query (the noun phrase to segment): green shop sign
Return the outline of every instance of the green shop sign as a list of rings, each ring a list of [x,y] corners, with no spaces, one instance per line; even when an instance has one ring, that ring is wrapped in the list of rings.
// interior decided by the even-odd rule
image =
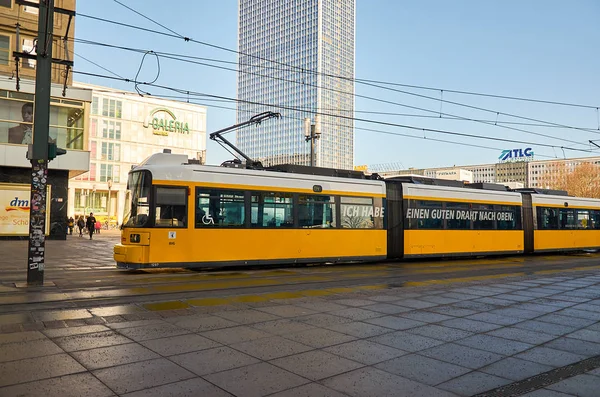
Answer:
[[[168,136],[170,131],[183,134],[189,134],[189,126],[187,122],[183,122],[177,121],[176,117],[173,112],[166,108],[157,108],[151,111],[143,125],[146,129],[152,127],[154,135]]]

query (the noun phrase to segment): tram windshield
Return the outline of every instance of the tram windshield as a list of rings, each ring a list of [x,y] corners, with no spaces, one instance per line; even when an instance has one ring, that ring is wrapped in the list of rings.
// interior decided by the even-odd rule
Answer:
[[[144,227],[148,225],[149,220],[151,185],[151,177],[149,171],[137,171],[129,174],[128,185],[128,191],[130,199],[129,213],[125,216],[123,221],[124,227]]]

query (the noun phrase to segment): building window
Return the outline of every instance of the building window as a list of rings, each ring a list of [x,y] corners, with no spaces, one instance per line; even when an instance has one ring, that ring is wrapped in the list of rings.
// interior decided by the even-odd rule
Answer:
[[[0,0],[0,7],[12,8],[12,0]]]
[[[25,12],[32,14],[37,15],[39,14],[39,10],[38,7],[30,6],[24,6],[23,8]],[[27,0],[33,3],[38,3],[39,5],[39,0]]]
[[[94,96],[92,99],[91,111],[92,115],[98,115],[99,101],[98,97]]]
[[[11,37],[7,36],[0,35],[0,64],[3,65],[8,65],[9,61],[10,45],[10,38]]]

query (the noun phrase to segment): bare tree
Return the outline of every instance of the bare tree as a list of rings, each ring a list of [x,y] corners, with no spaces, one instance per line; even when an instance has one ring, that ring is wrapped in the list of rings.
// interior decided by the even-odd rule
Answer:
[[[538,185],[543,188],[547,188],[567,191],[571,195],[579,197],[600,198],[600,166],[590,162],[585,162],[574,166],[570,166],[565,163],[558,163],[550,164],[546,169],[546,173],[540,177]]]

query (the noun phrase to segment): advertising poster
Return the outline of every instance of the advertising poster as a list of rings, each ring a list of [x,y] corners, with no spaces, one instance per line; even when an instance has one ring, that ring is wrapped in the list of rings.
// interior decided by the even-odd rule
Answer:
[[[25,184],[0,184],[0,235],[7,236],[25,236],[29,235],[29,218],[30,186]],[[46,214],[46,235],[49,235],[49,211]],[[50,196],[50,187],[48,186],[47,198],[48,198],[47,208],[49,208]]]

